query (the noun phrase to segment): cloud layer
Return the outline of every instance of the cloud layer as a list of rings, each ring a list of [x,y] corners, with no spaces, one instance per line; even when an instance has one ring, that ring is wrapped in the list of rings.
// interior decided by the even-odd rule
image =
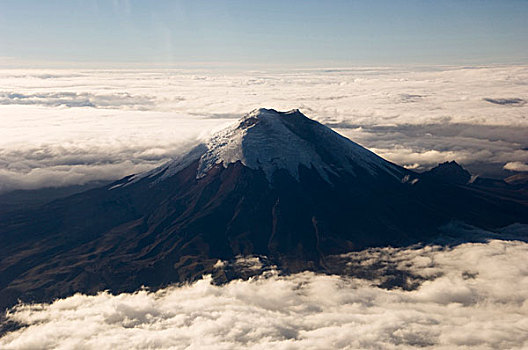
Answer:
[[[520,349],[528,347],[528,268],[526,264],[528,243],[494,240],[487,243],[470,243],[451,248],[431,246],[413,249],[374,249],[342,257],[354,265],[360,263],[367,267],[381,263],[388,263],[421,279],[420,285],[412,290],[380,288],[372,279],[320,275],[308,272],[287,276],[280,276],[273,272],[245,281],[237,280],[222,286],[214,286],[209,277],[190,285],[169,287],[156,292],[140,291],[130,294],[113,295],[102,293],[95,296],[77,295],[48,304],[20,306],[9,314],[9,320],[25,323],[25,327],[1,337],[0,347],[7,349],[49,348],[64,349],[136,349],[150,348],[193,349],[408,349],[412,348],[439,349]]]
[[[286,72],[193,70],[0,70],[0,120],[2,124],[2,136],[0,140],[0,191],[18,188],[33,188],[83,183],[96,179],[114,179],[158,165],[212,130],[227,124],[258,107],[286,110],[297,108],[392,161],[420,170],[427,169],[439,162],[455,159],[477,174],[499,176],[526,169],[522,164],[528,164],[528,108],[526,90],[528,79],[528,66],[505,67],[377,68],[299,70]]]
[[[139,108],[150,105],[153,98],[145,96],[132,96],[126,93],[122,93],[113,95],[98,95],[90,93],[62,92],[57,92],[53,93],[35,93],[31,94],[15,93],[0,93],[0,105],[39,105],[55,107],[63,106],[68,107],[83,107],[106,108],[124,108],[128,107],[135,108]]]

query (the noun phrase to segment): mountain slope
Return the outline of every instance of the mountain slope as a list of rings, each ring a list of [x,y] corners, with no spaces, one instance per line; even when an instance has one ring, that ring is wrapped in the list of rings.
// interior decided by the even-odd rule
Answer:
[[[116,292],[135,290],[142,285],[156,288],[170,283],[193,280],[205,273],[214,273],[218,280],[228,280],[234,276],[214,266],[219,259],[232,259],[239,255],[266,255],[285,272],[307,269],[326,270],[326,256],[372,246],[406,245],[438,238],[440,226],[456,220],[484,228],[494,228],[528,220],[527,206],[461,185],[439,181],[410,171],[389,162],[296,111],[284,112],[260,109],[249,114],[232,127],[220,132],[182,157],[148,173],[128,177],[109,185],[53,202],[43,207],[2,218],[0,225],[0,298],[3,306],[11,305],[19,298],[26,300],[47,300],[79,291],[91,293],[106,289]]]

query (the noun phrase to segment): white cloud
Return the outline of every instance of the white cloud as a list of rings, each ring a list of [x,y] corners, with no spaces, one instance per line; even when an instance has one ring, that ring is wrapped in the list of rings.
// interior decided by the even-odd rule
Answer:
[[[352,265],[360,263],[364,268],[388,265],[422,279],[422,284],[414,290],[384,289],[376,286],[376,280],[315,274],[310,272],[281,276],[273,273],[246,281],[236,280],[222,286],[213,285],[209,277],[190,285],[169,287],[156,292],[141,291],[113,296],[104,292],[95,296],[77,295],[48,304],[20,306],[8,315],[10,320],[26,323],[26,327],[6,335],[0,339],[0,347],[7,349],[52,348],[108,349],[159,348],[184,349],[405,349],[421,347],[428,349],[507,349],[522,349],[528,347],[528,269],[526,263],[528,243],[494,240],[487,243],[468,243],[453,248],[429,247],[411,249],[379,248],[344,256]]]
[[[106,108],[140,108],[152,104],[152,97],[146,96],[132,96],[127,93],[120,93],[112,95],[107,95],[87,93],[65,92],[43,93],[31,93],[27,94],[21,93],[0,93],[0,105],[41,105],[55,107],[63,106],[70,107],[83,107]],[[54,76],[45,76],[48,80]]]
[[[470,68],[448,67],[429,69],[405,68],[364,68],[337,70],[301,70],[284,72],[199,70],[16,70],[12,69],[0,70],[0,168],[3,174],[4,190],[11,188],[29,188],[61,184],[57,181],[43,182],[29,173],[32,168],[42,171],[58,165],[76,167],[75,161],[101,169],[101,179],[109,178],[103,164],[134,164],[129,173],[154,166],[181,149],[178,145],[187,144],[203,133],[219,127],[258,107],[274,108],[281,111],[299,108],[307,115],[331,126],[364,145],[373,148],[392,161],[402,164],[418,164],[417,169],[422,170],[442,161],[454,159],[469,167],[483,161],[491,164],[489,168],[473,167],[488,174],[502,174],[504,163],[528,162],[526,135],[528,131],[528,104],[510,102],[527,101],[528,66]],[[92,172],[71,182],[85,182],[97,177]],[[50,154],[46,163],[35,158],[33,154]],[[72,164],[64,162],[64,155],[70,155]],[[115,172],[114,179],[124,174],[124,170]],[[108,161],[107,150],[112,150],[112,161]]]
[[[528,172],[528,164],[521,162],[508,162],[508,163],[504,165],[504,169],[509,170],[523,172]]]

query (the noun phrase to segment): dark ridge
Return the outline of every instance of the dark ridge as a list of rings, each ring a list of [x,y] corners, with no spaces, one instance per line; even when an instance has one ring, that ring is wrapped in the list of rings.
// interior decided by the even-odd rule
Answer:
[[[463,185],[468,183],[471,179],[471,174],[461,166],[455,161],[451,161],[442,163],[428,171],[423,173],[422,172],[422,177],[433,178],[438,181],[447,183],[458,184]]]

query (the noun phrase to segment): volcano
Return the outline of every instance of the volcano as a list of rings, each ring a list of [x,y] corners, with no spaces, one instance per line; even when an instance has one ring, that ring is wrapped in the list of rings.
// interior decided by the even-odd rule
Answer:
[[[218,261],[234,259],[238,256],[265,256],[287,273],[305,269],[326,270],[328,256],[375,246],[402,246],[432,241],[442,235],[441,227],[455,221],[486,229],[493,229],[516,223],[528,223],[528,207],[522,202],[471,187],[466,181],[452,181],[448,176],[455,171],[435,171],[433,175],[419,174],[387,161],[298,111],[280,112],[270,109],[259,109],[248,114],[232,126],[217,133],[182,156],[152,171],[127,177],[108,185],[54,201],[36,209],[19,211],[0,218],[0,298],[2,307],[13,305],[17,301],[45,301],[79,292],[90,293],[106,290],[114,292],[133,291],[142,286],[157,288],[171,283],[190,281],[213,272],[228,281],[229,273],[218,271]]]

